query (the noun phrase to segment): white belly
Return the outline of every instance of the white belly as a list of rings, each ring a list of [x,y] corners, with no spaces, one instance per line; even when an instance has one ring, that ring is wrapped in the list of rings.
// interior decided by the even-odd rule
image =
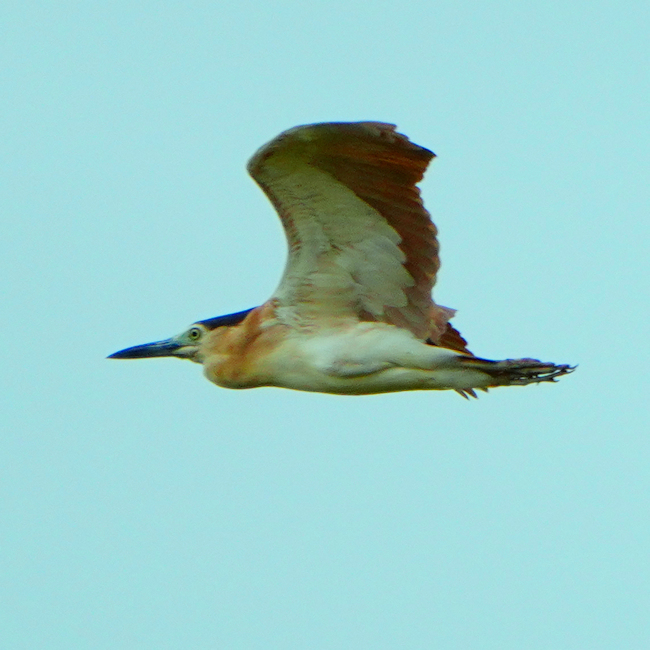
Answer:
[[[344,394],[364,394],[410,390],[461,389],[487,385],[489,378],[483,373],[470,368],[463,368],[457,361],[466,355],[450,350],[428,345],[417,339],[409,331],[380,323],[360,323],[352,327],[307,334],[292,332],[265,361],[268,376],[272,377],[271,385],[300,390]]]

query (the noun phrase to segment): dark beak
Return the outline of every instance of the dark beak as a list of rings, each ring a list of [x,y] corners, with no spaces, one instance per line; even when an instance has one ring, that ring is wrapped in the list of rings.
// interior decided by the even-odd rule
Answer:
[[[183,346],[172,338],[157,342],[130,347],[112,354],[107,357],[113,359],[132,359],[158,357],[167,357],[176,356],[179,349]]]

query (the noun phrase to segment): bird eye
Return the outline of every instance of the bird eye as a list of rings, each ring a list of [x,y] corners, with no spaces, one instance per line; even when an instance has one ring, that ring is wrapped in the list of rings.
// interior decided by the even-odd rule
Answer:
[[[194,341],[198,340],[201,336],[202,332],[200,328],[194,327],[195,328],[191,328],[188,332],[188,336],[190,340]]]

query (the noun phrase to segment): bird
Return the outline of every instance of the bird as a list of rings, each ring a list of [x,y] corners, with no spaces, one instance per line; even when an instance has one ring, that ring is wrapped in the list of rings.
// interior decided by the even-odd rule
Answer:
[[[113,359],[176,357],[202,364],[206,378],[219,386],[233,389],[273,387],[341,395],[363,395],[413,390],[454,390],[465,398],[476,397],[476,390],[552,382],[576,369],[573,365],[542,362],[531,358],[492,360],[473,355],[463,337],[449,322],[456,311],[437,304],[431,294],[440,265],[437,229],[424,206],[418,185],[435,154],[398,132],[394,124],[368,121],[316,123],[288,129],[259,149],[247,163],[248,172],[270,200],[282,221],[288,245],[288,258],[279,285],[269,300],[254,308],[196,322],[180,334],[165,340],[127,348],[108,356]]]

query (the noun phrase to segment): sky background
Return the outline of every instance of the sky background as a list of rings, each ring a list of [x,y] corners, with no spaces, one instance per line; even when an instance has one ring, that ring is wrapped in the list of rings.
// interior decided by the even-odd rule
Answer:
[[[90,648],[217,649],[629,650],[650,648],[650,494],[648,188],[649,9],[646,2],[303,1],[209,2],[6,2],[0,7],[0,211],[0,319],[3,335],[0,401],[0,646],[9,650]],[[476,353],[490,358],[529,357],[580,366],[556,385],[497,389],[468,403],[453,392],[418,392],[351,398],[266,389],[227,391],[205,381],[197,365],[175,360],[106,361],[106,355],[125,347],[171,336],[198,320],[251,307],[265,301],[277,284],[286,253],[282,229],[269,203],[244,171],[248,156],[282,130],[304,122],[385,120],[437,154],[421,189],[440,231],[442,264],[435,300],[459,310],[454,322]]]

